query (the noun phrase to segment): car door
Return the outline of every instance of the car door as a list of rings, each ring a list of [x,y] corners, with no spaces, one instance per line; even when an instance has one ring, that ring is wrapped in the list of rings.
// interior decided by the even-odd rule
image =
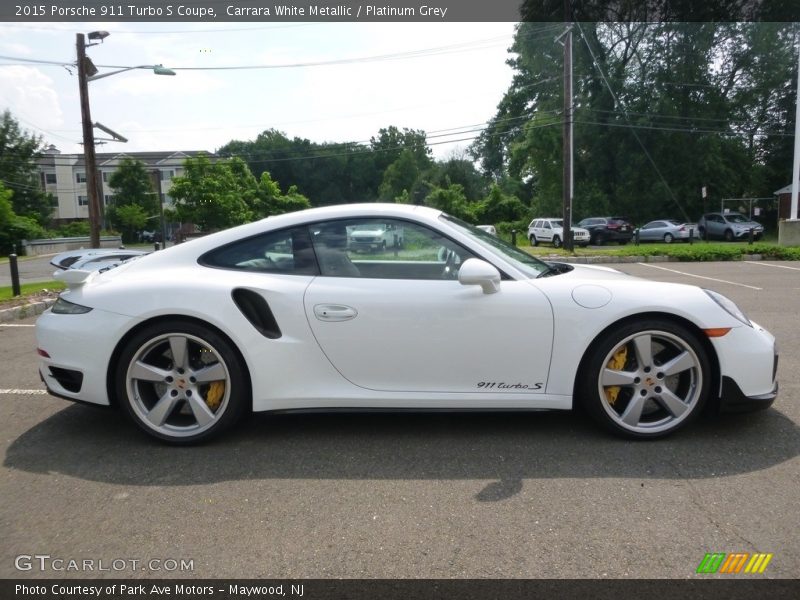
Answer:
[[[547,242],[552,242],[553,234],[552,226],[550,221],[544,220],[542,223],[541,236],[541,240]]]
[[[382,391],[471,393],[488,390],[520,394],[543,393],[546,385],[553,335],[552,309],[541,291],[525,281],[504,280],[498,293],[487,294],[478,286],[463,286],[456,280],[461,263],[475,255],[438,232],[418,223],[404,222],[405,244],[388,255],[353,255],[349,257],[358,274],[330,272],[320,261],[321,275],[312,281],[305,293],[304,308],[313,333],[323,352],[343,377],[363,388]],[[326,253],[325,239],[313,230],[311,236],[316,252]],[[346,226],[351,227],[362,223],[352,219]]]

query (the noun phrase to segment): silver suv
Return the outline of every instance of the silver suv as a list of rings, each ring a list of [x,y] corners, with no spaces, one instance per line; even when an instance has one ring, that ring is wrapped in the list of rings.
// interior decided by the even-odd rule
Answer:
[[[717,238],[731,241],[744,239],[748,237],[750,229],[753,229],[753,236],[756,241],[761,238],[764,230],[762,225],[739,213],[731,212],[729,213],[709,213],[702,216],[697,223],[698,232],[700,237],[705,240]]]

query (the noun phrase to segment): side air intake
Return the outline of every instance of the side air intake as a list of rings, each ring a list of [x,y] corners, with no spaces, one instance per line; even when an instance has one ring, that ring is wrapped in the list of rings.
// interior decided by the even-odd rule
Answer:
[[[276,339],[281,337],[282,333],[267,302],[262,296],[255,292],[248,289],[238,288],[232,291],[233,301],[242,313],[247,319],[261,334],[270,339]]]

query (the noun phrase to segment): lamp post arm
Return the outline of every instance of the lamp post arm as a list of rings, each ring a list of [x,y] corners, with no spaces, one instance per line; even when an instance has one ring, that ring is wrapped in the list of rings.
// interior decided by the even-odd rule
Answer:
[[[164,75],[175,75],[175,72],[170,69],[166,68],[159,64],[160,65],[142,65],[129,67],[105,73],[95,75],[88,77],[88,81],[93,81],[127,71],[141,69],[152,69],[155,74]]]

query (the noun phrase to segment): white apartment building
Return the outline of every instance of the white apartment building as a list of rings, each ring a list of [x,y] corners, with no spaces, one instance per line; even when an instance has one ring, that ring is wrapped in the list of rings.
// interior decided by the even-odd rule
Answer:
[[[37,164],[43,189],[57,199],[57,205],[54,209],[53,218],[64,222],[89,218],[88,205],[88,195],[86,187],[86,172],[83,154],[62,154],[53,144],[44,150]],[[183,164],[185,160],[203,154],[213,158],[213,153],[202,151],[167,151],[163,152],[138,152],[96,153],[97,168],[100,173],[100,196],[105,207],[113,201],[114,192],[108,182],[122,160],[126,158],[141,161],[152,175],[160,190],[160,196],[165,208],[170,207],[173,202],[169,194],[173,177],[183,174]]]

